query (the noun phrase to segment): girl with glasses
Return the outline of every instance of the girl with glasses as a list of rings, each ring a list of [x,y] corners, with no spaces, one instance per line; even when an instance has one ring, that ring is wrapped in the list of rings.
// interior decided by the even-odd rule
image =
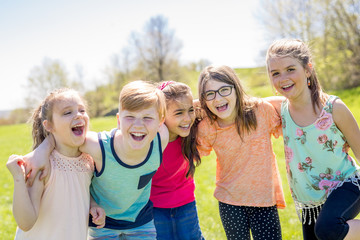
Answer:
[[[250,229],[254,240],[265,239],[281,239],[281,228],[277,208],[285,208],[285,203],[280,176],[272,147],[271,136],[278,137],[281,132],[281,125],[280,118],[275,109],[270,103],[257,98],[248,96],[245,92],[234,70],[227,66],[208,66],[201,73],[199,79],[199,100],[205,116],[198,126],[198,135],[197,142],[199,151],[202,156],[210,154],[213,149],[217,156],[217,166],[216,187],[214,195],[219,202],[219,208],[220,216],[227,238],[232,239],[250,240]]]

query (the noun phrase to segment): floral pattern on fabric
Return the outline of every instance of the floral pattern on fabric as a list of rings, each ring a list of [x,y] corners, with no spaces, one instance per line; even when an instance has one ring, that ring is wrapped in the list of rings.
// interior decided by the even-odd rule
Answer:
[[[288,109],[288,101],[283,101],[281,109],[281,115],[283,131],[285,158],[288,177],[292,195],[297,205],[302,206],[310,205],[312,206],[323,203],[332,189],[336,187],[359,169],[355,162],[348,153],[349,147],[345,138],[334,122],[332,114],[334,100],[338,97],[331,96],[326,103],[319,116],[314,123],[304,127],[298,126],[292,119]]]

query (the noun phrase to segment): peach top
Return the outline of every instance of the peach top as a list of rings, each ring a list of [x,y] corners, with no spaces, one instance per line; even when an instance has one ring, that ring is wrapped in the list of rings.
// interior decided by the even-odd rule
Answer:
[[[244,133],[242,141],[237,132],[235,124],[222,128],[215,121],[212,125],[207,117],[200,123],[198,129],[198,148],[202,156],[209,155],[213,148],[217,156],[216,187],[214,195],[217,200],[224,203],[240,206],[248,206],[267,207],[276,205],[279,208],[285,208],[285,201],[280,176],[272,146],[271,135],[273,135],[277,138],[281,133],[281,123],[280,118],[273,106],[269,103],[261,100],[255,112],[257,120],[257,128],[249,133]]]
[[[41,201],[38,218],[34,225],[29,231],[25,232],[18,228],[16,233],[15,240],[87,240],[90,199],[90,193],[89,188],[94,168],[93,159],[87,154],[83,153],[78,157],[66,157],[55,150],[50,154],[51,171],[50,176],[42,196]]]

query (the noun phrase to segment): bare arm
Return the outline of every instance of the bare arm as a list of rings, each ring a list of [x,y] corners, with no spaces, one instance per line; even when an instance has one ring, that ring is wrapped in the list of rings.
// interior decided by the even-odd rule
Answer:
[[[47,176],[50,169],[49,157],[54,148],[55,144],[53,138],[49,136],[33,151],[24,156],[24,159],[26,163],[26,173],[27,179],[26,179],[28,186],[32,186],[32,185],[35,180],[35,179],[39,172],[41,172],[40,177],[41,180],[45,178]]]
[[[345,103],[338,99],[334,102],[333,109],[333,119],[335,123],[339,129],[344,135],[357,160],[359,161],[360,159],[360,132],[359,127],[353,115],[349,109],[345,104]]]
[[[82,152],[89,154],[93,159],[95,163],[95,168],[96,166],[97,171],[101,171],[102,167],[102,154],[101,149],[98,138],[98,133],[90,131],[88,131],[86,137],[84,144],[78,149]]]
[[[267,97],[262,99],[272,104],[280,117],[281,109],[281,103],[287,98],[280,96],[270,96],[272,97]]]
[[[168,129],[164,123],[160,125],[159,133],[160,135],[161,141],[162,151],[164,151],[169,141],[169,133]]]
[[[37,220],[40,206],[40,202],[41,198],[44,188],[44,182],[39,180],[39,177],[36,177],[34,184],[30,187],[26,187],[25,176],[25,171],[24,167],[25,162],[17,156],[10,156],[6,165],[13,177],[14,182],[13,205],[13,214],[18,226],[23,230],[27,231],[31,229]]]

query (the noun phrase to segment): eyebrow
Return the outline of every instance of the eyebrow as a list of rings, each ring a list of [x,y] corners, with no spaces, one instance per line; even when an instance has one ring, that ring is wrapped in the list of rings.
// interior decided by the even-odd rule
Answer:
[[[224,85],[215,90],[208,90],[204,92],[215,91],[216,91],[224,87],[231,87],[234,85]]]
[[[291,67],[295,67],[295,64],[292,64],[284,68],[287,69]],[[276,68],[275,70],[271,70],[270,72],[278,71]]]

